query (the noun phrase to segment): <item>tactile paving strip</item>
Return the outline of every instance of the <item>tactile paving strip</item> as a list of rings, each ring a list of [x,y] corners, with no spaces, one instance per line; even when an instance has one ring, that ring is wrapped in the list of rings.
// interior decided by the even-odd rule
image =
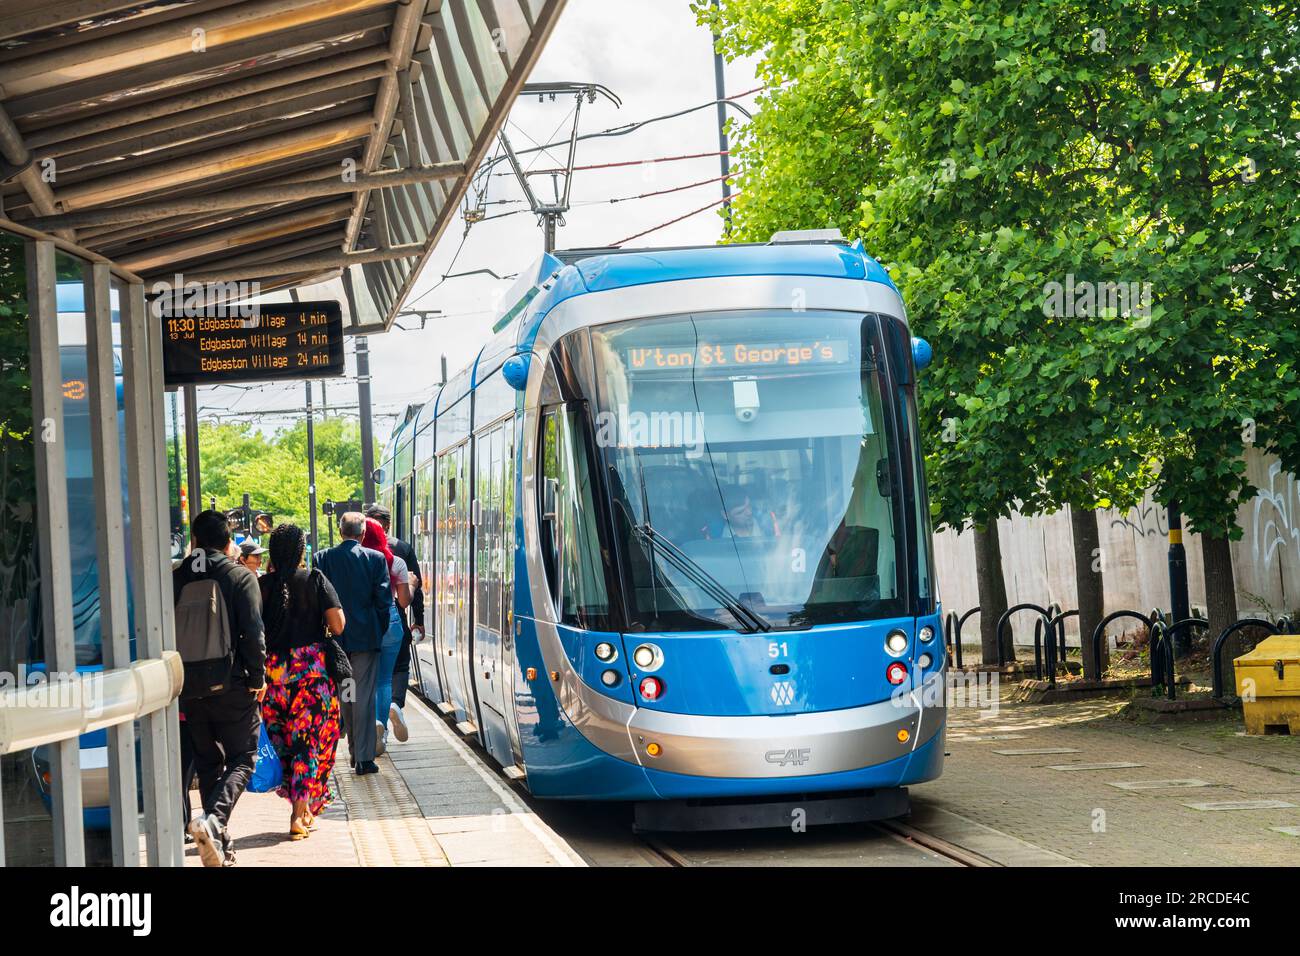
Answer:
[[[336,770],[333,779],[336,791],[346,805],[351,834],[361,866],[448,866],[448,861],[412,794],[396,769],[386,757],[380,757],[380,773],[357,776],[350,768]]]

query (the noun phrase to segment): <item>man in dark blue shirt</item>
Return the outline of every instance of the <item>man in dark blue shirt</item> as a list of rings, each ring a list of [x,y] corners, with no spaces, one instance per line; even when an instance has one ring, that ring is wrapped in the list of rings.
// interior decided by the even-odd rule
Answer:
[[[352,686],[343,688],[343,711],[353,766],[357,774],[378,773],[375,703],[378,665],[383,637],[388,628],[392,595],[389,571],[384,556],[359,544],[365,530],[365,518],[360,512],[347,512],[339,520],[340,544],[316,554],[314,563],[324,574],[337,593],[345,615],[345,629],[338,639],[350,660],[353,673]]]

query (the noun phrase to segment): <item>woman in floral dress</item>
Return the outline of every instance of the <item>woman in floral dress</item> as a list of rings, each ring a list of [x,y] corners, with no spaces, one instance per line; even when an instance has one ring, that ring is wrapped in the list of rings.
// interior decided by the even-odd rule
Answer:
[[[325,632],[338,636],[344,628],[344,615],[335,589],[318,569],[304,569],[305,537],[300,527],[283,523],[272,531],[269,550],[270,570],[260,580],[267,648],[266,674],[267,692],[262,707],[262,718],[283,766],[283,782],[277,793],[291,802],[290,836],[296,840],[307,837],[317,816],[330,801],[329,779],[340,734],[340,700],[326,667]]]

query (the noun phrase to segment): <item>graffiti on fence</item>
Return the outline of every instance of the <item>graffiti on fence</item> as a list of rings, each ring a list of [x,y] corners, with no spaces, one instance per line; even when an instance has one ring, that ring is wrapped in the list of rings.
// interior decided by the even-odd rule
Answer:
[[[1164,537],[1168,534],[1167,511],[1147,497],[1139,504],[1111,522],[1111,528],[1128,529],[1143,537],[1158,536]]]
[[[1252,519],[1252,558],[1266,570],[1270,568],[1278,551],[1294,545],[1300,557],[1300,524],[1296,520],[1300,515],[1300,489],[1294,475],[1282,471],[1281,462],[1274,461],[1268,468],[1269,486],[1260,489],[1254,500]]]

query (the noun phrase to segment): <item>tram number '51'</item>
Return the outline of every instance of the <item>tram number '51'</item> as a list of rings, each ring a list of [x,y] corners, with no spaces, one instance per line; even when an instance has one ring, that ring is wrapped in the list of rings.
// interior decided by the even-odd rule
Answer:
[[[769,642],[768,652],[769,658],[788,657],[788,642]]]

